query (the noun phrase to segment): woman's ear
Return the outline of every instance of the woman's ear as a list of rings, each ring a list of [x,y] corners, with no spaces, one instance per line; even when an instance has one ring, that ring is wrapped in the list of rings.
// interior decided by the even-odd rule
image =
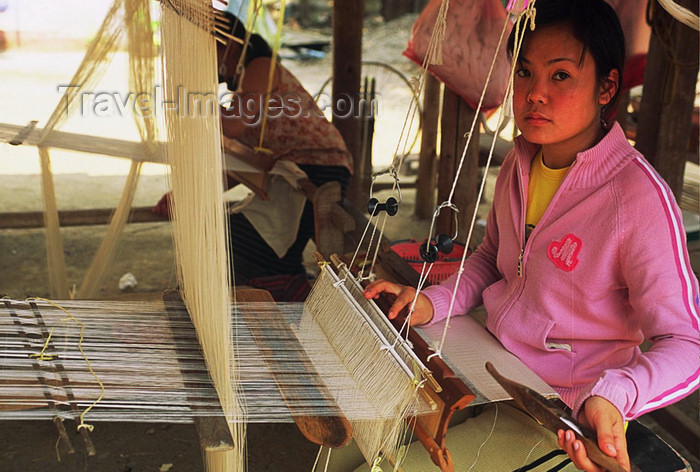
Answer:
[[[604,106],[611,102],[615,96],[618,91],[620,86],[619,77],[619,72],[617,69],[613,69],[609,72],[608,76],[603,79],[601,84],[599,96],[599,104]]]

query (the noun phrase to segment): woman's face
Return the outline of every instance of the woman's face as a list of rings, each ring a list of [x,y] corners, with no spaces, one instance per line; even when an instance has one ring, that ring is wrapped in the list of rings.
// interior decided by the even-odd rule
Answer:
[[[594,59],[588,52],[582,57],[583,45],[573,35],[568,25],[552,25],[535,30],[528,38],[517,61],[514,82],[513,108],[516,123],[527,141],[542,145],[544,155],[565,151],[573,156],[595,144],[601,132],[601,107],[611,100],[615,88],[603,87],[597,78]]]

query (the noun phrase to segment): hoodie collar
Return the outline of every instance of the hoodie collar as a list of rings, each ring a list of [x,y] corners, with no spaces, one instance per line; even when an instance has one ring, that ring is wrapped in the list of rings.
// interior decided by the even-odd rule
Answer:
[[[613,177],[632,158],[640,154],[628,143],[624,132],[616,121],[603,138],[594,146],[584,151],[578,153],[570,171],[567,175],[566,179],[572,188],[583,188],[600,185]],[[515,139],[515,148],[519,165],[519,170],[523,176],[528,175],[532,159],[541,146],[528,141],[520,134]]]

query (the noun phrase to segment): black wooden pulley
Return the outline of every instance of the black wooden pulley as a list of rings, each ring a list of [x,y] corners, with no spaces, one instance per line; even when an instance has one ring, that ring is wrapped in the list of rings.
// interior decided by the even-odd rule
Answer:
[[[385,203],[379,203],[378,199],[372,197],[368,202],[368,211],[371,216],[375,216],[382,211],[386,211],[389,216],[393,216],[397,214],[399,205],[397,200],[393,197],[389,197]]]
[[[439,253],[447,254],[451,253],[454,248],[454,244],[452,238],[446,234],[438,234],[435,242],[431,241],[431,242],[420,244],[419,251],[420,255],[423,260],[428,263],[433,263],[437,261]]]

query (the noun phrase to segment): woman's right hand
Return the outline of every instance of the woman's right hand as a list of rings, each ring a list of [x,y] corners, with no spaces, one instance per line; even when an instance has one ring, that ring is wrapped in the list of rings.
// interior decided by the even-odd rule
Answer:
[[[396,295],[396,299],[387,313],[388,319],[394,319],[403,308],[412,303],[415,297],[416,291],[413,287],[396,284],[385,280],[380,280],[371,283],[365,288],[364,293],[365,298],[371,299],[375,299],[382,293],[388,293]],[[417,298],[414,311],[411,316],[410,325],[413,326],[428,323],[433,317],[433,307],[431,302],[426,295],[420,293]]]

